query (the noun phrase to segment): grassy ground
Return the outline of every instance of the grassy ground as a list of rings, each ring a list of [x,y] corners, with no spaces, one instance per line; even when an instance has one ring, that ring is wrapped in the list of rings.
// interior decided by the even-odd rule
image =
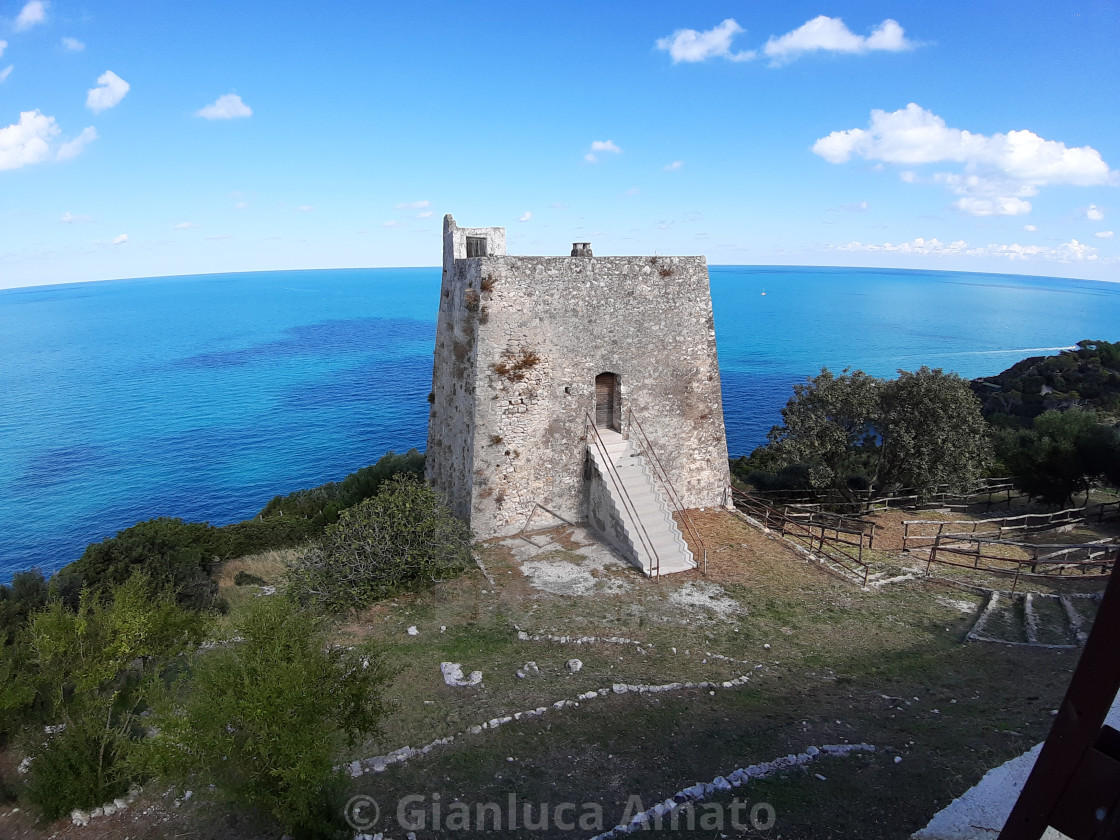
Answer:
[[[521,803],[576,806],[573,820],[600,807],[604,829],[619,821],[633,795],[647,808],[684,787],[815,745],[866,742],[876,752],[823,759],[733,791],[740,801],[772,804],[777,820],[768,832],[731,826],[732,793],[707,812],[708,827],[675,832],[696,837],[905,838],[992,767],[1044,739],[1079,652],[963,642],[986,598],[954,587],[912,579],[867,593],[822,571],[728,513],[706,512],[696,518],[710,557],[706,577],[696,571],[651,582],[566,529],[537,537],[541,550],[515,539],[488,544],[482,557],[485,568],[420,594],[381,603],[339,626],[339,640],[373,639],[395,672],[383,734],[346,758],[362,759],[456,735],[454,743],[352,781],[352,792],[376,798],[382,817],[370,830],[404,838],[395,816],[399,800],[420,795],[429,826],[416,832],[421,839],[455,833],[430,828],[437,793],[444,830],[450,802],[481,803],[500,802],[506,829],[510,793]],[[64,824],[40,826],[0,805],[0,835],[29,837],[254,838],[278,835],[250,815],[230,814],[198,792],[187,802],[152,785],[130,810],[80,829]],[[280,584],[285,556],[238,560],[221,571],[222,588],[234,610],[261,590],[231,584],[238,569]],[[557,710],[551,704],[619,684],[661,685],[676,682],[711,682],[717,686],[641,694],[610,692]],[[480,687],[448,687],[439,674],[443,660],[484,672]],[[884,514],[881,562],[901,568],[914,562],[896,555],[887,536],[900,528]],[[596,829],[564,831],[553,822],[552,829],[506,831],[507,836],[590,837]],[[543,706],[546,713],[470,734],[473,725]],[[520,679],[516,672],[532,660],[540,671]],[[555,640],[565,638],[614,638],[580,645]],[[749,674],[746,684],[728,689],[718,684]],[[573,657],[583,662],[576,674],[565,665]]]

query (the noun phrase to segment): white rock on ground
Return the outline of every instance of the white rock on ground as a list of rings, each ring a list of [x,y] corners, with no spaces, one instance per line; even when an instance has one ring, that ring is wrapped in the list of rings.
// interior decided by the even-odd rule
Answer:
[[[443,662],[439,666],[445,682],[449,686],[459,687],[479,685],[482,681],[482,672],[478,670],[470,672],[469,676],[464,677],[461,663]]]
[[[525,678],[531,675],[538,675],[540,672],[538,665],[535,661],[529,661],[521,668],[517,670],[516,674],[518,678]]]
[[[576,658],[572,658],[567,661],[566,666],[571,673],[577,673],[582,669],[583,665],[582,661]]]
[[[418,629],[415,625],[407,627],[407,632],[409,636],[415,636],[419,635]]]

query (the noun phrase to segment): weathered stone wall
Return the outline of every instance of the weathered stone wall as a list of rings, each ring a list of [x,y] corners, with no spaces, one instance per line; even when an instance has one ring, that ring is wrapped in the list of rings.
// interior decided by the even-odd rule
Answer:
[[[586,418],[595,412],[594,378],[605,371],[619,375],[623,432],[627,435],[630,409],[638,417],[687,507],[719,505],[729,479],[717,357],[706,261],[701,257],[623,257],[593,258],[505,256],[492,246],[487,257],[459,258],[456,240],[465,232],[445,218],[445,264],[437,336],[428,450],[428,478],[448,495],[457,514],[468,518],[477,537],[516,533],[539,502],[573,522],[586,519],[584,473]],[[495,229],[476,229],[470,235],[486,235]]]
[[[475,429],[475,393],[478,316],[478,258],[466,259],[466,236],[485,236],[489,241],[489,253],[499,255],[505,254],[505,234],[503,228],[458,228],[451,217],[444,218],[444,254],[434,359],[425,477],[446,494],[454,514],[470,522],[473,448]],[[473,299],[466,294],[472,281],[475,290]]]

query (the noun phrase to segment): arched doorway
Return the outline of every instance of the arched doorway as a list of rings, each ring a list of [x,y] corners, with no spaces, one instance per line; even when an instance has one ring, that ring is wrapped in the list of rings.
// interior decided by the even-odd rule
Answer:
[[[618,429],[620,425],[621,412],[618,377],[615,373],[604,372],[595,377],[595,423],[597,427],[603,428]]]

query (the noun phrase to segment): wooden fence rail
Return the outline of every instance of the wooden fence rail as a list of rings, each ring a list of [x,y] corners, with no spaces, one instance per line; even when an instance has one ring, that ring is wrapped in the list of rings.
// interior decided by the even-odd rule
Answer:
[[[904,520],[903,551],[911,547],[931,544],[938,537],[945,534],[981,534],[996,539],[1003,539],[1008,533],[1038,531],[1090,521],[1102,522],[1107,518],[1120,516],[1120,501],[1085,507],[1073,508],[1047,513],[1034,513],[1005,517],[976,520]],[[916,533],[923,526],[937,527],[933,533]]]
[[[1021,577],[1046,578],[1065,577],[1067,572],[1078,571],[1077,580],[1097,579],[1107,577],[1120,557],[1120,546],[1114,539],[1075,545],[1052,544],[1043,545],[997,540],[972,535],[942,534],[937,537],[931,549],[926,568],[927,576],[934,563],[992,573],[1014,576],[1013,594]],[[1027,557],[1009,557],[993,553],[994,546],[1022,552]],[[950,558],[972,558],[970,562]]]
[[[815,554],[842,568],[866,587],[870,570],[869,566],[863,559],[864,540],[867,539],[869,550],[871,538],[865,529],[849,528],[837,522],[812,521],[804,517],[794,517],[749,494],[731,488],[731,498],[736,508],[760,520],[766,528],[779,531],[782,536],[796,540],[806,545],[811,554]],[[846,550],[845,546],[857,549],[855,558]]]

